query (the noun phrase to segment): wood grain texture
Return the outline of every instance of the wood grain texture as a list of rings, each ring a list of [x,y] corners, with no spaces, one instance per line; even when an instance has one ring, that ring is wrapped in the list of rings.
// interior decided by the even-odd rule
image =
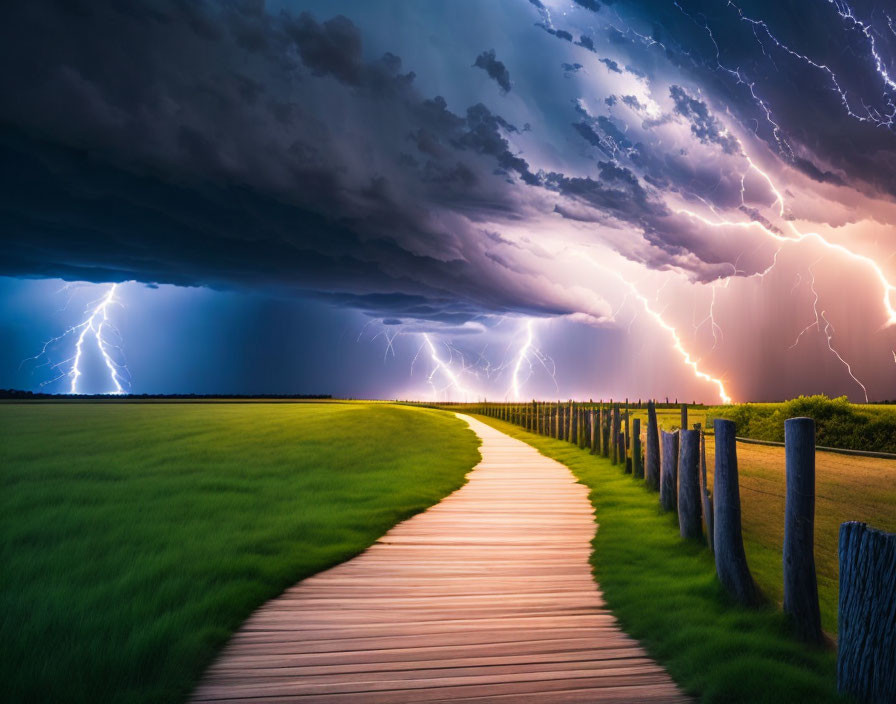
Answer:
[[[195,702],[442,702],[446,701],[567,702],[689,702],[635,641],[622,632],[606,608],[587,563],[596,526],[587,488],[577,483],[566,467],[539,454],[535,449],[467,416],[462,416],[482,439],[482,460],[463,487],[427,511],[395,527],[359,557],[299,583],[258,610],[240,629],[194,693]]]

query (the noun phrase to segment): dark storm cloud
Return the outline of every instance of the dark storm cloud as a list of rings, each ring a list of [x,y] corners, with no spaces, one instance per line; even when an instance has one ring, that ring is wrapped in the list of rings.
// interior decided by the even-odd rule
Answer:
[[[576,44],[590,51],[595,52],[595,47],[594,42],[592,38],[586,35],[581,35],[579,40]]]
[[[591,145],[600,149],[609,156],[611,156],[611,149],[609,145],[605,144],[599,134],[594,130],[590,124],[584,121],[573,123],[573,128]]]
[[[350,20],[343,16],[338,16],[319,24],[308,12],[303,12],[297,19],[287,18],[284,22],[284,28],[287,35],[294,39],[299,51],[299,55],[304,65],[310,69],[313,75],[319,76],[332,75],[344,83],[358,85],[361,81],[364,67],[362,61],[362,42],[360,32]]]
[[[573,35],[568,31],[554,28],[545,23],[536,23],[536,26],[542,29],[549,34],[567,42],[573,42]]]
[[[353,304],[370,295],[397,295],[389,309],[404,315],[463,316],[474,315],[473,304],[457,305],[459,297],[498,311],[531,304],[504,293],[500,283],[482,273],[489,261],[475,221],[496,216],[517,217],[521,207],[514,183],[538,183],[527,162],[515,154],[505,136],[520,130],[479,103],[457,115],[441,97],[423,97],[395,54],[364,61],[360,31],[345,16],[319,21],[308,14],[271,16],[252,2],[210,6],[170,2],[145,6],[61,5],[37,1],[7,9],[0,49],[0,83],[5,94],[18,96],[0,107],[0,175],[4,252],[0,274],[66,277],[97,281],[131,279],[220,287],[263,287],[320,294]]]
[[[488,75],[497,82],[503,92],[506,93],[511,90],[511,84],[510,75],[504,63],[500,61],[496,58],[495,50],[491,49],[478,55],[473,65],[478,68],[485,70]]]
[[[595,12],[599,11],[601,6],[596,0],[574,0],[574,2],[580,6],[592,11]]]
[[[817,181],[851,184],[896,196],[896,90],[892,69],[896,63],[896,36],[874,0],[859,0],[846,4],[821,2],[797,9],[790,3],[721,4],[707,0],[682,0],[676,4],[660,0],[643,0],[616,6],[624,22],[609,30],[618,42],[665,58],[702,84],[703,90],[725,105],[743,126],[763,139],[778,155]],[[628,24],[640,27],[640,36],[629,32]],[[800,22],[793,22],[794,12],[799,12]]]
[[[707,105],[703,102],[690,96],[681,86],[673,85],[670,88],[670,96],[675,104],[674,111],[688,120],[690,124],[692,133],[703,143],[714,143],[721,147],[726,154],[736,154],[741,150],[736,138],[729,134],[722,124],[711,114]]]
[[[589,79],[632,82],[621,97],[602,94],[599,82],[589,96],[607,115],[571,114],[568,100],[580,81],[559,81],[565,89],[547,111],[523,90],[528,76],[516,70],[512,122],[484,103],[451,104],[427,90],[396,53],[370,57],[358,27],[347,17],[318,18],[308,13],[272,15],[255,3],[55,3],[45,0],[10,5],[0,29],[0,88],[15,99],[0,104],[0,189],[4,250],[0,273],[105,280],[121,279],[308,292],[371,311],[379,304],[393,317],[471,317],[487,310],[563,310],[532,286],[514,285],[500,277],[525,270],[487,231],[549,214],[626,229],[625,256],[645,239],[656,249],[648,265],[662,267],[691,246],[687,267],[723,261],[726,254],[667,210],[665,194],[733,210],[741,207],[740,177],[691,153],[736,154],[738,142],[725,126],[739,121],[743,133],[754,132],[810,177],[830,183],[864,182],[896,191],[896,157],[891,130],[845,116],[839,97],[808,65],[774,46],[763,28],[742,20],[735,7],[681,1],[681,9],[652,1],[613,6],[621,18],[575,12],[585,27],[556,27],[545,4],[535,0],[516,19],[540,41],[557,47],[539,63],[569,72],[601,60],[610,72],[593,71]],[[862,69],[849,89],[852,103],[884,116],[887,107],[868,92],[879,76],[870,65],[865,57],[829,59],[839,70]],[[787,28],[774,7],[765,18],[782,39],[827,60],[828,48]],[[507,68],[490,49],[475,61],[505,91],[512,87]],[[551,152],[580,159],[565,173],[539,168],[538,157]],[[651,130],[680,128],[687,145],[652,137]],[[745,79],[751,79],[780,128],[774,131]],[[858,53],[864,37],[847,27],[847,46]],[[813,16],[808,22],[830,40],[835,35]],[[460,76],[481,44],[456,63]],[[818,13],[841,30],[843,23],[826,8]],[[640,93],[664,104],[648,113]],[[668,97],[650,93],[651,85],[671,85]],[[535,130],[528,133],[526,109],[533,109]],[[549,39],[530,26],[535,15],[540,28],[560,41]],[[760,222],[763,214],[749,208],[744,214]],[[567,142],[576,154],[561,153]]]
[[[598,60],[605,65],[610,71],[621,74],[623,72],[618,63],[608,58],[602,58]]]

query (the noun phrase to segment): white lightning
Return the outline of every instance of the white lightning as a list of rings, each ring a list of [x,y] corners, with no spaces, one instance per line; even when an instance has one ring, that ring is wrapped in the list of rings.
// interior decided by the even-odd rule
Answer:
[[[451,369],[450,362],[445,361],[440,358],[437,351],[427,332],[422,334],[425,344],[428,348],[435,366],[429,376],[428,380],[433,389],[434,393],[438,396],[439,390],[435,385],[434,378],[437,372],[441,372],[448,381],[446,386],[441,390],[446,390],[453,387],[466,399],[474,397],[472,392],[463,386],[458,375]]]
[[[113,306],[122,304],[116,296],[118,284],[113,282],[102,297],[89,304],[85,311],[85,319],[45,343],[38,354],[26,361],[44,359],[48,357],[50,347],[71,335],[77,335],[73,354],[60,362],[53,363],[45,362],[58,374],[53,378],[40,384],[42,387],[64,378],[69,378],[69,394],[79,394],[79,380],[83,376],[82,365],[85,343],[94,343],[103,360],[114,388],[113,394],[124,394],[128,373],[126,366],[117,362],[114,357],[115,351],[121,352],[120,342],[113,341],[112,336],[120,341],[120,335],[110,320],[110,310]]]
[[[704,371],[699,364],[699,360],[695,360],[685,348],[676,329],[663,318],[662,313],[655,310],[651,307],[650,302],[633,284],[614,271],[609,270],[597,262],[587,254],[583,254],[585,258],[595,266],[609,272],[618,279],[641,304],[647,314],[664,330],[668,333],[672,340],[672,346],[679,355],[685,365],[691,368],[694,376],[712,384],[717,388],[720,400],[726,405],[733,402],[725,387],[723,380]]]
[[[809,267],[810,287],[813,297],[813,311],[816,319],[800,331],[795,341],[788,349],[793,349],[798,345],[803,335],[814,327],[825,336],[828,349],[833,353],[846,369],[849,375],[863,391],[866,404],[869,399],[866,386],[856,377],[850,365],[833,345],[834,328],[826,316],[826,310],[819,310],[819,295],[815,286],[814,266],[819,262],[817,261]],[[824,327],[820,324],[824,320]]]
[[[896,310],[893,303],[896,287],[887,278],[879,264],[872,258],[855,252],[842,245],[830,242],[817,232],[802,232],[788,219],[786,223],[792,234],[782,234],[771,229],[763,223],[755,221],[712,220],[690,210],[680,208],[677,212],[714,228],[735,227],[745,229],[757,228],[762,233],[780,243],[771,263],[766,269],[755,275],[761,278],[770,272],[775,266],[782,247],[788,243],[796,243],[808,240],[815,241],[827,249],[869,267],[880,284],[882,291],[882,305],[886,315],[885,328],[896,324]],[[818,295],[815,287],[814,272],[810,269],[812,291],[815,297],[813,305],[815,320],[800,332],[790,350],[797,345],[801,337],[813,327],[824,333],[829,350],[844,366],[851,379],[861,387],[867,401],[868,396],[866,387],[854,374],[851,366],[833,345],[834,328],[826,316],[826,311],[818,309]],[[776,206],[780,217],[784,217],[785,207],[784,198],[769,175],[757,166],[747,154],[749,169],[761,175],[768,184],[775,198],[771,205]]]
[[[556,366],[554,360],[538,348],[535,339],[535,319],[527,319],[525,327],[525,339],[514,358],[510,386],[504,397],[522,400],[523,396],[522,388],[526,381],[535,373],[536,363],[540,365],[551,379],[558,393],[559,389],[556,378]],[[520,378],[523,373],[525,378]],[[499,370],[505,365],[502,364]]]
[[[660,313],[652,309],[647,298],[635,289],[634,285],[620,277],[624,284],[629,287],[632,293],[641,303],[646,313],[652,317],[661,328],[668,332],[673,342],[673,347],[681,357],[685,365],[691,368],[695,376],[716,386],[722,403],[729,404],[733,401],[728,393],[721,378],[711,376],[700,368],[698,360],[694,360],[684,346],[675,328],[664,320]]]
[[[717,296],[717,290],[719,286],[719,279],[711,285],[712,294],[708,313],[704,319],[694,327],[695,334],[706,323],[709,321],[713,338],[713,344],[711,351],[715,351],[724,337],[722,329],[716,321],[715,314],[715,308]],[[722,287],[727,288],[732,277],[725,277]]]
[[[533,320],[528,320],[526,326],[526,339],[524,345],[519,349],[512,373],[512,386],[513,396],[516,400],[521,398],[520,383],[519,375],[524,362],[529,364],[529,374],[531,377],[532,369],[531,363],[528,359],[528,353],[533,343]]]
[[[896,286],[891,283],[875,260],[870,257],[855,252],[840,244],[832,243],[816,232],[801,232],[790,220],[785,221],[793,235],[785,235],[774,231],[762,223],[754,220],[712,220],[688,209],[676,209],[678,213],[696,220],[708,226],[716,228],[733,227],[744,229],[756,228],[767,236],[782,244],[795,243],[810,239],[816,241],[826,248],[859,262],[869,267],[882,287],[882,304],[887,317],[884,327],[896,325],[896,310],[893,303]],[[779,216],[784,217],[785,203],[782,195],[769,175],[757,166],[750,157],[746,156],[750,169],[755,171],[764,178],[775,196],[772,206],[777,205]],[[775,266],[779,249],[771,266],[758,275],[763,276]]]
[[[794,50],[777,38],[764,21],[748,17],[733,1],[729,0],[728,6],[734,8],[740,19],[753,27],[754,36],[766,56],[765,48],[756,31],[758,26],[778,49],[826,75],[831,84],[831,90],[835,92],[849,117],[861,122],[870,122],[879,126],[893,127],[896,116],[896,109],[890,96],[884,95],[887,104],[894,111],[883,117],[879,112],[863,104],[867,115],[863,116],[854,112],[850,104],[847,91],[843,88],[835,72],[826,64],[816,62],[809,57]],[[855,18],[850,7],[841,0],[828,0],[829,4],[833,5],[841,18],[850,20],[855,28],[862,32],[869,41],[870,51],[875,63],[876,71],[883,81],[886,90],[896,90],[896,85],[889,75],[877,51],[870,26],[862,23]]]

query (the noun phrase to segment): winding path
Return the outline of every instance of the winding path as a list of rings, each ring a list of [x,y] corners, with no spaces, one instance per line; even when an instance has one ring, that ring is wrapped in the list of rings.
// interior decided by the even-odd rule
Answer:
[[[533,448],[467,416],[461,416],[482,439],[482,461],[470,474],[466,485],[430,509],[398,525],[359,557],[305,580],[263,606],[240,629],[194,693],[195,702],[388,702],[499,701],[514,702],[689,702],[635,641],[620,631],[596,587],[588,563],[595,522],[586,487],[576,482],[567,467],[541,455]]]

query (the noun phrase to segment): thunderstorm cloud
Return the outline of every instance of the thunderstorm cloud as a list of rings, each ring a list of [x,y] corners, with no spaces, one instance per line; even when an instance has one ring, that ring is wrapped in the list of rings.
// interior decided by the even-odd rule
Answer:
[[[104,2],[38,0],[8,4],[0,13],[0,217],[3,245],[0,275],[104,281],[129,280],[305,296],[380,317],[388,327],[414,320],[459,325],[491,315],[567,316],[597,326],[617,326],[614,270],[645,286],[666,275],[689,301],[721,298],[731,286],[768,286],[768,301],[792,290],[806,298],[808,277],[842,261],[868,311],[866,328],[876,355],[896,345],[881,307],[880,277],[896,279],[896,32],[872,2],[812,3],[792,22],[794,3],[643,0],[632,2],[431,3],[406,8],[407,34],[366,2],[302,3],[271,7],[259,2]],[[669,312],[694,329],[694,344],[723,348],[716,329],[685,309]],[[786,338],[806,320],[776,321],[763,334]],[[726,367],[770,362],[731,351]],[[863,365],[874,378],[892,378],[892,370],[870,360]],[[611,275],[578,268],[588,260]],[[882,262],[880,272],[868,272],[867,261]]]

